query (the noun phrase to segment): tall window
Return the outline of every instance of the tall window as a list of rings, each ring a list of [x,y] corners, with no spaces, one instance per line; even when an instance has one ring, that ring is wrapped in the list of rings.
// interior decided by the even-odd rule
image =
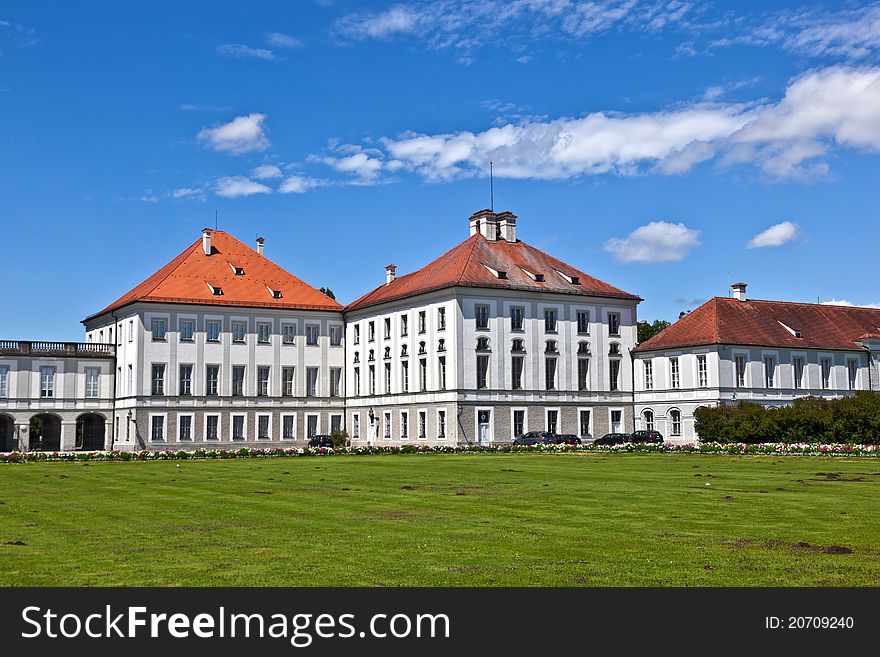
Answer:
[[[671,434],[674,436],[681,436],[681,413],[678,409],[674,409],[670,411],[671,429]]]
[[[164,416],[153,416],[151,419],[151,441],[164,441],[165,437],[165,420]]]
[[[707,355],[697,355],[698,379],[698,383],[699,387],[708,387]]]
[[[9,368],[6,366],[0,366],[0,398],[6,398],[8,395],[8,376]]]
[[[653,375],[653,360],[644,360],[644,382],[645,390],[653,390],[654,386]]]
[[[340,388],[342,372],[341,368],[330,368],[330,397],[336,397],[340,396]]]
[[[361,393],[361,372],[360,367],[354,368],[354,379],[353,383],[354,391],[354,395],[359,396]]]
[[[437,311],[437,330],[445,330],[446,326],[446,311],[445,307],[440,307]]]
[[[180,365],[179,370],[179,390],[178,394],[181,396],[192,396],[192,377],[193,365]]]
[[[212,342],[218,342],[220,339],[221,326],[221,322],[217,320],[208,320],[206,323],[206,337],[207,341]]]
[[[746,386],[745,385],[746,363],[744,355],[737,355],[735,358],[736,382],[736,386],[741,388]]]
[[[804,365],[804,361],[803,357],[795,357],[793,360],[793,368],[794,388],[799,389],[803,387]]]
[[[609,388],[611,391],[615,391],[619,389],[619,380],[621,361],[620,359],[611,359],[609,362]]]
[[[389,412],[384,412],[384,439],[391,439],[392,434],[391,421],[392,414]]]
[[[440,390],[446,390],[446,356],[438,356],[438,380]]]
[[[245,366],[232,366],[232,396],[243,396],[244,394]]]
[[[319,415],[307,415],[306,424],[307,434],[307,438],[311,438],[318,434],[318,425]]]
[[[419,387],[420,391],[427,391],[427,360],[423,358],[419,360]]]
[[[511,329],[515,331],[523,330],[524,320],[524,308],[522,307],[516,306],[511,308]]]
[[[219,415],[206,415],[206,432],[205,439],[211,441],[215,441],[219,439]]]
[[[554,357],[549,357],[545,359],[545,384],[546,390],[552,390],[556,389],[556,375],[557,359]]]
[[[670,359],[670,371],[671,377],[670,379],[671,383],[670,388],[676,389],[680,387],[679,360],[676,356]]]
[[[557,309],[548,308],[544,310],[545,332],[556,332],[557,328]]]
[[[329,330],[330,346],[340,346],[342,343],[342,332],[343,330],[341,326],[330,326]]]
[[[511,360],[511,377],[512,389],[517,390],[522,389],[523,385],[524,356],[513,356]]]
[[[391,335],[391,317],[386,317],[383,322],[384,330],[384,339],[390,339]]]
[[[616,336],[620,335],[620,313],[608,313],[608,325],[609,335]]]
[[[269,392],[270,366],[259,366],[257,369],[257,396],[268,396]]]
[[[180,415],[179,417],[178,440],[183,441],[190,441],[193,439],[192,430],[192,423],[193,417],[190,415]]]
[[[99,383],[99,374],[100,370],[97,368],[86,368],[85,373],[86,382],[85,389],[85,396],[88,398],[97,398],[99,390],[98,381]],[[0,385],[3,389],[0,392],[0,397],[5,397],[5,382],[0,380]],[[5,379],[5,375],[0,369],[0,379],[4,379]]]
[[[152,395],[160,396],[164,394],[164,388],[165,366],[164,364],[153,364],[152,369]]]
[[[245,342],[246,330],[247,327],[246,322],[234,321],[232,324],[232,338],[233,342],[240,343]]]
[[[853,360],[847,360],[848,384],[849,390],[857,390],[857,379],[858,365],[857,361]]]
[[[296,330],[296,324],[282,324],[282,343],[288,345],[295,344]]]
[[[825,389],[831,389],[831,376],[832,362],[830,358],[821,358],[821,366],[822,388]]]
[[[232,440],[244,440],[245,436],[244,433],[245,415],[232,415]]]
[[[295,439],[295,416],[291,415],[284,415],[282,418],[282,439],[287,440]]]
[[[271,323],[259,322],[257,325],[257,333],[258,343],[264,344],[268,344],[270,342],[271,330]]]
[[[589,334],[589,322],[590,318],[589,311],[583,310],[578,310],[577,313],[577,330],[579,334]]]
[[[369,365],[369,395],[375,395],[376,391],[376,376],[375,365]]]
[[[375,341],[375,322],[371,320],[368,324],[368,341],[371,342]]]
[[[591,435],[590,430],[590,426],[591,412],[588,410],[581,410],[579,413],[579,429],[581,437],[586,437]]]
[[[193,341],[194,331],[194,320],[181,320],[179,326],[180,341],[184,341],[189,342]]]
[[[588,358],[579,358],[577,362],[577,370],[578,390],[589,390],[589,366],[590,362]]]
[[[401,380],[402,392],[407,393],[409,390],[409,365],[408,361],[402,361],[402,368]]]
[[[525,410],[513,410],[513,431],[514,437],[522,436],[525,432]]]
[[[408,334],[408,315],[403,314],[400,316],[401,336],[405,338]]]
[[[426,311],[419,311],[418,316],[418,333],[423,335],[426,331]]]
[[[400,411],[400,439],[404,440],[408,439],[408,411]]]
[[[54,391],[55,367],[40,367],[41,379],[41,398],[50,398],[54,397]]]
[[[476,305],[475,308],[476,328],[479,330],[486,330],[489,326],[489,305]]]
[[[355,345],[360,344],[360,325],[354,325],[353,330],[353,342]]]
[[[130,363],[127,369],[127,394],[131,395],[135,394],[134,388],[133,367]]]
[[[764,358],[765,380],[765,388],[773,388],[775,381],[775,374],[776,362],[774,356],[767,356]]]
[[[392,380],[392,369],[391,362],[384,362],[384,386],[385,394],[390,394],[392,391],[391,378]]]
[[[310,367],[306,369],[306,384],[307,388],[306,393],[308,397],[313,397],[317,396],[318,380],[319,369],[316,367]]]
[[[438,439],[442,439],[446,437],[446,410],[440,409],[437,416],[437,434]]]
[[[134,322],[133,320],[129,320],[128,325],[128,342],[133,342],[134,332]]]
[[[646,430],[653,431],[655,426],[654,417],[654,413],[650,410],[645,410],[643,416],[644,416],[645,428]]]
[[[360,418],[360,414],[357,413],[352,415],[352,438],[356,440],[359,438]]]
[[[165,341],[166,339],[167,323],[165,319],[155,318],[152,321],[152,337],[153,341]]]
[[[257,440],[268,440],[270,437],[270,415],[262,414],[257,416]]]
[[[319,326],[314,324],[310,325],[306,325],[306,343],[313,346],[318,344]]]
[[[206,396],[217,396],[219,393],[219,366],[215,365],[208,365],[206,368]]]
[[[557,433],[558,425],[558,411],[554,410],[549,410],[546,412],[547,426],[546,431],[550,433]]]
[[[418,438],[422,439],[426,438],[426,411],[418,411]]]
[[[295,367],[284,367],[282,370],[282,395],[291,397],[294,396],[294,387]]]
[[[486,389],[488,386],[489,355],[477,355],[476,360],[476,387],[479,389]]]

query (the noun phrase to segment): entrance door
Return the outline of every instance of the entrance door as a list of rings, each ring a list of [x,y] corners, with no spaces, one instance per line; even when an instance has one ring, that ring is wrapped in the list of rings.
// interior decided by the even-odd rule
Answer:
[[[480,410],[478,413],[478,444],[482,446],[490,444],[491,438],[491,411],[487,410]]]

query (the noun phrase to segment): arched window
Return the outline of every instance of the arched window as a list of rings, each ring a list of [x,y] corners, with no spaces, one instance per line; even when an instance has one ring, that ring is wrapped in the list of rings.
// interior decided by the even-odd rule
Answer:
[[[669,411],[670,423],[671,424],[670,431],[671,435],[676,436],[680,436],[682,427],[681,424],[681,414],[680,410],[676,409],[672,409]]]
[[[654,412],[649,409],[643,412],[643,415],[645,427],[646,430],[653,431],[655,427],[654,418]]]
[[[524,339],[514,339],[512,342],[512,351],[516,352],[520,352],[525,351],[524,344]]]
[[[401,356],[404,357],[408,356],[408,345],[404,344],[403,343],[401,350]]]
[[[354,352],[354,363],[359,363],[360,361],[360,356],[359,352]]]
[[[391,348],[389,347],[385,347],[384,354],[384,358],[388,359],[391,358]]]
[[[546,343],[545,353],[557,353],[557,342],[554,340],[548,340]]]
[[[438,351],[442,352],[446,350],[445,343],[445,339],[440,339],[438,342]]]
[[[621,352],[620,351],[620,344],[615,342],[611,342],[609,346],[609,356],[619,356]]]
[[[426,343],[422,340],[419,344],[419,354],[425,354],[426,352]]]
[[[368,361],[374,361],[375,359],[374,354],[374,350],[370,349],[368,355]]]
[[[585,341],[580,341],[578,344],[577,354],[582,355],[589,355],[590,351],[589,342]]]
[[[479,351],[485,351],[490,350],[489,338],[484,336],[477,337],[476,348]]]

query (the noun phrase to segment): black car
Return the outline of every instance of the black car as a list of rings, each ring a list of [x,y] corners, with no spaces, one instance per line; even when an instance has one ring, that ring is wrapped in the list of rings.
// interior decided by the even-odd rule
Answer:
[[[663,443],[664,439],[661,433],[655,430],[636,430],[631,435],[632,442],[655,443]]]
[[[551,445],[556,444],[556,437],[554,434],[547,432],[529,432],[521,436],[514,438],[513,443],[515,445],[519,445],[530,446],[538,444],[544,444]]]
[[[316,435],[309,439],[308,443],[309,447],[315,447],[334,448],[333,438],[329,435]]]
[[[632,438],[630,434],[622,433],[609,433],[594,441],[593,445],[602,445],[606,446],[622,444],[626,442],[630,442]]]
[[[579,436],[571,434],[557,434],[556,437],[556,444],[578,445],[582,444],[582,440]]]

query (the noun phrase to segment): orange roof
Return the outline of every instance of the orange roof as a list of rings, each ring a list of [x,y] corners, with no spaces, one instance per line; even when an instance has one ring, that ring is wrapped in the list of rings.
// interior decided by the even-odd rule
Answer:
[[[880,330],[880,309],[857,307],[760,300],[740,301],[734,298],[715,297],[652,338],[637,347],[637,351],[644,351],[712,344],[721,344],[797,348],[855,350],[860,349],[854,342]]]
[[[211,230],[211,256],[204,254],[201,237],[174,259],[127,293],[102,310],[86,319],[102,315],[137,301],[253,307],[341,311],[342,306],[233,237],[224,231]],[[275,298],[269,288],[281,292],[280,298]],[[213,293],[212,288],[221,288],[222,294],[218,296]],[[242,275],[236,275],[234,267],[244,271]]]
[[[481,233],[476,233],[426,266],[412,273],[398,277],[388,285],[383,285],[364,295],[347,306],[346,311],[355,310],[440,289],[456,286],[521,290],[525,291],[626,299],[640,301],[639,297],[621,290],[591,276],[523,242],[489,241]],[[492,270],[505,273],[507,278],[499,278]],[[543,280],[536,280],[534,275],[543,276]],[[578,282],[570,281],[573,276]]]

